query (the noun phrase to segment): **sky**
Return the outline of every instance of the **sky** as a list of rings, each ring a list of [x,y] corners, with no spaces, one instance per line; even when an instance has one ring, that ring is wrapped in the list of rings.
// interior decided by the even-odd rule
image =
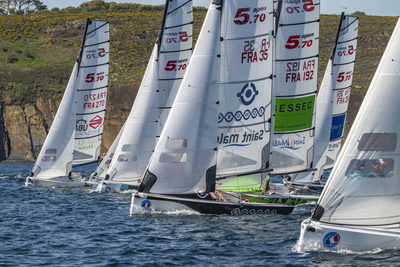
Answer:
[[[321,14],[339,14],[344,11],[346,14],[350,14],[356,11],[360,11],[364,12],[368,15],[391,16],[400,16],[400,0],[321,0]],[[84,0],[42,0],[43,3],[47,5],[49,9],[55,7],[64,8],[68,6],[78,6],[82,3],[87,1]],[[165,0],[106,0],[106,2],[134,3],[147,4],[153,4],[157,5],[165,3]],[[207,7],[211,0],[194,0],[194,5]]]

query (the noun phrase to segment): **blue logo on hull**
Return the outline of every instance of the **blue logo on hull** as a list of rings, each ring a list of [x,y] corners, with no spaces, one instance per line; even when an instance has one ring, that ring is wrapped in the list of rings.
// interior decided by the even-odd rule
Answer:
[[[150,200],[144,200],[143,202],[142,200],[141,207],[145,209],[150,209],[152,205]]]
[[[323,239],[323,243],[326,247],[330,247],[331,248],[336,246],[340,241],[340,235],[338,233],[334,232],[329,232],[331,233],[326,234],[324,238]]]

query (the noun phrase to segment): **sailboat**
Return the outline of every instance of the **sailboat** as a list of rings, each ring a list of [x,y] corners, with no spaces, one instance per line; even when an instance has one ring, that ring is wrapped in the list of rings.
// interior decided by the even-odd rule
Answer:
[[[357,47],[358,25],[358,18],[353,16],[347,16],[342,13],[335,44],[332,54],[329,60],[317,98],[315,132],[315,141],[313,151],[312,171],[298,173],[288,176],[290,178],[285,181],[286,185],[293,188],[302,189],[310,189],[320,193],[325,183],[320,180],[324,171],[332,168],[340,149],[347,112],[352,82]]]
[[[400,96],[400,19],[399,19],[354,122],[349,134],[334,166],[331,174],[314,211],[312,217],[302,222],[299,243],[299,250],[317,250],[321,249],[332,250],[370,251],[376,249],[383,249],[400,248],[400,230],[399,226],[400,216],[400,156],[400,146],[397,146],[400,122],[399,116],[400,108],[398,104]]]
[[[192,51],[192,29],[193,25],[192,0],[167,0],[165,4],[165,11],[160,34],[154,48],[137,95],[127,120],[117,139],[113,144],[110,153],[106,158],[111,161],[103,174],[104,178],[100,179],[100,190],[107,192],[118,192],[132,190],[137,190],[169,112],[190,59]],[[108,157],[113,155],[112,159]]]
[[[80,175],[72,173],[72,167],[96,162],[100,153],[108,85],[109,53],[109,23],[104,21],[96,21],[88,19],[86,25],[80,53],[75,64],[66,89],[51,127],[37,159],[31,173],[27,178],[26,184],[67,187],[81,186],[86,184]]]
[[[201,213],[212,214],[288,214],[294,209],[292,205],[250,202],[232,194],[215,190],[217,171],[221,163],[218,159],[217,153],[220,149],[217,143],[218,130],[218,121],[235,119],[243,124],[251,116],[258,120],[259,132],[246,132],[246,126],[226,127],[223,139],[235,144],[241,142],[248,145],[253,141],[263,141],[266,123],[259,118],[263,118],[263,114],[259,115],[260,109],[253,113],[244,109],[236,117],[219,106],[224,105],[222,101],[234,101],[238,107],[242,102],[253,103],[258,95],[268,97],[267,93],[261,91],[264,86],[271,86],[272,62],[271,52],[273,23],[273,0],[251,1],[245,4],[238,0],[231,1],[213,0],[210,5],[187,71],[184,77],[168,118],[137,193],[133,193],[130,213],[149,211],[193,210]],[[237,156],[227,148],[224,154],[234,161],[243,165],[229,166],[237,171],[247,171],[250,165],[256,165],[259,169],[264,167],[260,163],[251,159],[252,153]],[[266,107],[260,106],[261,111],[267,112]],[[221,98],[220,94],[225,94],[226,100]],[[263,155],[264,145],[260,149]],[[260,100],[255,101],[260,104]]]
[[[263,141],[253,142],[254,148],[250,145],[229,148],[242,160],[227,164],[236,168],[237,177],[218,180],[222,185],[217,185],[218,189],[243,193],[240,197],[253,201],[275,202],[297,204],[317,200],[315,196],[304,195],[291,196],[286,188],[277,192],[277,188],[269,182],[269,175],[278,175],[307,170],[311,167],[312,163],[310,159],[314,142],[314,102],[317,86],[319,23],[319,1],[308,1],[301,4],[295,1],[274,1],[278,15],[275,19],[275,38],[271,41],[275,42],[275,48],[274,64],[271,90],[270,95],[261,97],[261,102],[267,104],[263,107],[267,110],[263,115],[264,121]],[[247,126],[260,135],[263,128],[257,129],[257,122],[253,120],[251,126]],[[242,159],[245,154],[252,155],[253,166]],[[245,171],[236,167],[245,162],[249,165]],[[243,175],[239,172],[257,172],[259,174]],[[253,114],[257,110],[257,106],[250,106]],[[255,163],[259,164],[258,169],[254,167]],[[231,171],[232,176],[236,173]]]

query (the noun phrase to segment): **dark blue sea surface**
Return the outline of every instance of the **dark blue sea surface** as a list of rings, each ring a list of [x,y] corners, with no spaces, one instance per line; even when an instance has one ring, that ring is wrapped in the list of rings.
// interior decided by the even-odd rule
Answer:
[[[359,266],[396,265],[400,264],[400,251],[383,251],[371,253],[336,253],[322,252],[298,253],[295,249],[299,234],[301,221],[310,215],[312,206],[303,206],[296,208],[292,214],[287,216],[280,215],[270,216],[263,215],[245,216],[214,216],[183,213],[164,214],[160,213],[129,216],[131,194],[100,194],[89,188],[68,189],[25,187],[24,182],[26,176],[31,170],[33,163],[0,163],[0,266],[191,266],[323,266],[352,265]],[[80,168],[82,172],[90,173],[95,165]]]

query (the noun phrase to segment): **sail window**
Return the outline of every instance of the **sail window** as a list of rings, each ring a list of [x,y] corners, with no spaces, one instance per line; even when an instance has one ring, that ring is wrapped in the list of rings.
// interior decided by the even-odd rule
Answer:
[[[121,149],[123,152],[127,152],[136,151],[137,147],[137,145],[131,144],[126,144],[124,145],[123,145]]]
[[[394,164],[394,160],[390,158],[380,158],[376,159],[355,159],[351,160],[349,165],[346,171],[346,178],[362,178],[385,177],[391,177],[393,174]]]
[[[133,162],[137,161],[137,155],[134,151],[133,153],[124,153],[120,154],[117,160],[119,162]]]
[[[176,150],[179,149],[183,149],[187,147],[187,139],[183,138],[179,139],[175,139],[169,138],[166,142],[166,146],[165,144],[166,149]]]
[[[397,144],[397,134],[395,133],[367,133],[363,134],[360,141],[358,145],[358,150],[361,151],[395,151]]]
[[[160,157],[160,162],[173,163],[182,163],[187,161],[187,153],[162,153]]]
[[[48,148],[47,150],[46,148],[45,154],[56,154],[57,153],[57,149],[55,148]]]
[[[56,156],[43,156],[42,161],[56,161]]]

